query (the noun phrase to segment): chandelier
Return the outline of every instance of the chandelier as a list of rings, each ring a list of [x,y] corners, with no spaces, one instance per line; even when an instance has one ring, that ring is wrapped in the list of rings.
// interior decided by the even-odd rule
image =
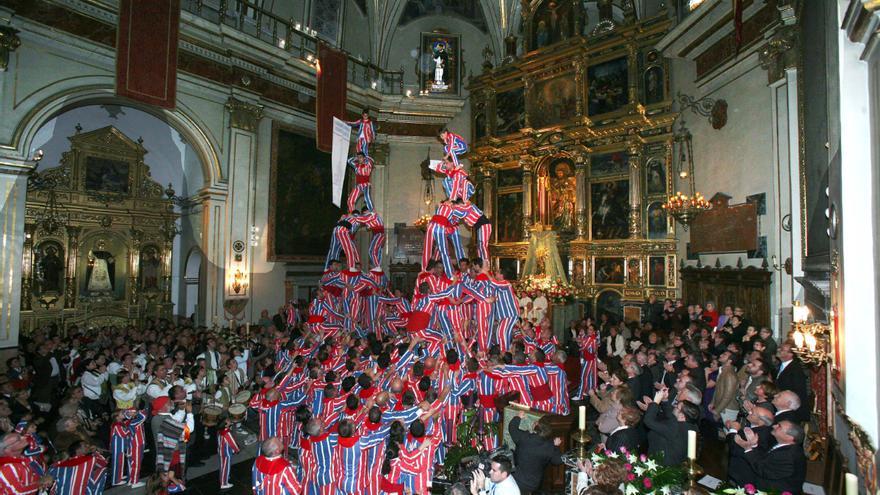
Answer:
[[[694,167],[692,144],[692,136],[690,131],[685,127],[685,123],[682,119],[679,130],[673,135],[673,148],[677,151],[674,156],[674,164],[679,171],[679,176],[682,180],[687,179],[689,187],[689,195],[684,194],[680,191],[669,197],[663,207],[687,231],[692,222],[703,212],[712,208],[711,203],[705,199],[703,195],[695,190]]]
[[[48,173],[41,173],[34,171],[28,176],[28,189],[32,191],[46,191],[46,202],[44,207],[36,211],[35,216],[35,224],[47,234],[53,234],[62,227],[67,225],[69,221],[69,214],[62,211],[58,204],[56,190],[60,184],[69,180],[68,170],[65,168],[57,168]],[[37,163],[42,156],[42,152],[39,152],[39,158],[32,159]]]
[[[829,346],[830,326],[817,322],[811,321],[809,308],[794,300],[792,311],[792,332],[791,336],[795,344],[793,351],[805,364],[819,367],[831,360],[828,350]]]

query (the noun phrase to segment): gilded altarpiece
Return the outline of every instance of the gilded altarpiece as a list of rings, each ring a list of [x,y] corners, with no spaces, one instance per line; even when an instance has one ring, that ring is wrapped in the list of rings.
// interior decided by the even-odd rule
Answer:
[[[668,66],[653,48],[671,26],[664,12],[651,19],[638,20],[633,16],[619,23],[609,18],[590,33],[580,34],[580,20],[585,18],[579,3],[532,1],[523,3],[524,26],[528,26],[527,52],[520,57],[471,79],[468,87],[475,112],[470,158],[479,178],[490,186],[481,206],[494,223],[492,253],[494,266],[515,278],[526,260],[529,237],[537,230],[553,229],[558,235],[558,250],[567,267],[567,277],[594,316],[606,310],[623,319],[625,308],[640,305],[649,294],[673,298],[679,289],[675,240],[675,225],[660,206],[674,187],[670,166],[674,114],[668,88]]]
[[[122,325],[142,317],[170,317],[172,313],[171,292],[172,244],[177,231],[172,199],[173,193],[151,178],[149,167],[144,162],[146,151],[141,140],[134,140],[111,126],[88,132],[79,132],[69,138],[71,148],[63,154],[59,165],[36,174],[29,179],[26,215],[21,308],[23,331],[28,332],[39,326],[53,323],[64,328],[74,324],[82,326]]]

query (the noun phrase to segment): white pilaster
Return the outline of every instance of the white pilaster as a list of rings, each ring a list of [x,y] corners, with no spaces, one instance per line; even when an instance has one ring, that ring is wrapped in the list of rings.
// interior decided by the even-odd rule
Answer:
[[[0,348],[14,347],[18,345],[22,273],[22,248],[24,241],[24,221],[27,181],[27,172],[32,168],[33,163],[10,157],[5,157],[0,153],[0,215],[0,267]]]

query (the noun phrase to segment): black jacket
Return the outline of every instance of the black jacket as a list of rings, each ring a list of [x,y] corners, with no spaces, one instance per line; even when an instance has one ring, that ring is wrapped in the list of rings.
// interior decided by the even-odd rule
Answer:
[[[778,371],[774,375],[775,381],[779,391],[788,390],[795,392],[801,400],[801,406],[797,411],[797,418],[799,422],[809,421],[811,407],[808,392],[808,381],[807,376],[800,361],[795,357],[783,370],[780,374]]]
[[[788,421],[792,422],[796,424],[800,422],[800,416],[798,411],[784,411],[774,416],[774,423],[779,423],[783,421]]]
[[[727,436],[729,450],[728,477],[730,481],[739,486],[753,482],[755,478],[755,474],[745,458],[745,450],[735,442],[736,435],[746,439],[742,430],[736,433],[729,433]],[[773,428],[766,426],[754,427],[751,429],[758,435],[758,450],[764,451],[768,450],[775,441],[771,434]]]
[[[789,491],[794,495],[802,494],[802,489],[806,474],[806,459],[801,445],[788,445],[766,451],[755,449],[744,455],[755,475],[754,483],[760,490],[775,490],[781,492]]]
[[[687,459],[687,430],[696,430],[696,425],[686,422],[679,422],[674,416],[668,402],[664,408],[671,410],[664,411],[665,419],[660,417],[660,407],[655,402],[649,405],[643,420],[648,430],[648,451],[649,455],[664,453],[663,465],[668,466],[677,466]]]
[[[513,475],[520,489],[527,492],[537,490],[541,485],[545,468],[550,464],[558,465],[562,463],[561,453],[552,440],[544,438],[534,433],[520,430],[520,417],[514,417],[509,424],[509,432],[516,445],[514,454],[516,467]]]
[[[620,452],[621,447],[625,447],[628,452],[635,453],[640,452],[640,436],[636,427],[629,427],[617,431],[611,434],[607,439],[605,443],[606,450],[614,452]]]

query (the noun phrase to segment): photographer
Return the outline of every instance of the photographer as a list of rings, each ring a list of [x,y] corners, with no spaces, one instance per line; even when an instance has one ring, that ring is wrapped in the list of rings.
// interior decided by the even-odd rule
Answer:
[[[533,426],[533,432],[524,431],[520,429],[521,420],[526,416],[525,411],[520,411],[518,417],[512,418],[508,427],[511,437],[516,444],[515,457],[517,468],[514,478],[523,493],[528,494],[538,490],[541,485],[545,468],[550,464],[557,465],[563,464],[559,449],[562,442],[560,437],[553,438],[551,428],[542,420],[537,421]]]
[[[520,490],[516,482],[511,474],[512,466],[510,460],[502,455],[492,460],[488,480],[482,470],[475,470],[470,485],[470,489],[471,495],[520,495]]]

